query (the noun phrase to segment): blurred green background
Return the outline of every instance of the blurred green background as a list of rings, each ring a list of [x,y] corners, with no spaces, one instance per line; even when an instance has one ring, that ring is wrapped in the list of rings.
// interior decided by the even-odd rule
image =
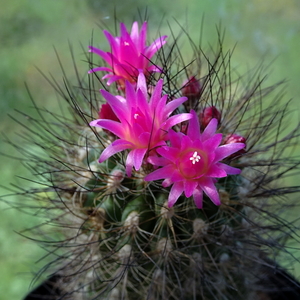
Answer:
[[[41,106],[53,109],[57,105],[53,91],[38,72],[36,67],[60,80],[63,78],[53,49],[54,45],[66,69],[72,69],[68,44],[69,40],[74,49],[76,59],[79,63],[85,58],[80,44],[87,48],[94,29],[94,44],[101,45],[103,49],[109,49],[97,24],[104,23],[113,29],[115,11],[119,20],[127,22],[129,28],[131,21],[139,20],[138,8],[143,14],[147,5],[150,23],[149,27],[153,37],[162,19],[161,34],[169,34],[168,20],[176,33],[179,29],[174,20],[182,24],[188,21],[190,34],[198,38],[202,19],[204,15],[204,43],[214,41],[216,37],[216,25],[221,24],[226,30],[225,49],[236,47],[233,57],[233,65],[251,68],[263,58],[267,64],[275,59],[270,69],[271,73],[268,80],[273,83],[282,79],[287,79],[289,84],[286,93],[286,99],[293,98],[294,122],[298,122],[300,86],[299,82],[300,72],[300,0],[191,0],[187,2],[182,0],[153,0],[149,1],[127,0],[119,1],[87,0],[0,0],[0,131],[17,142],[18,138],[14,133],[20,133],[23,129],[10,119],[8,115],[18,117],[14,109],[28,112],[32,106],[23,82],[27,82],[36,102]],[[0,300],[20,300],[28,291],[34,273],[44,264],[37,261],[45,253],[37,245],[15,233],[27,227],[35,226],[40,220],[21,212],[0,201]],[[11,183],[24,187],[29,184],[17,178],[18,175],[27,176],[21,162],[0,156],[2,170],[0,196],[8,193],[5,187],[9,188]],[[0,152],[11,154],[13,150],[0,140]],[[12,203],[23,200],[16,197],[4,198]],[[88,66],[84,64],[80,64],[82,72],[87,72]],[[297,266],[293,273],[300,276],[300,268]],[[299,177],[295,177],[292,184],[299,184]]]

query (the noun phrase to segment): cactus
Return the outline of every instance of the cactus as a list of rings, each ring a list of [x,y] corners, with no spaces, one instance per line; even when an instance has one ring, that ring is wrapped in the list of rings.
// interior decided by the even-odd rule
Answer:
[[[30,119],[34,126],[43,129],[43,134],[36,130],[31,131],[35,143],[44,153],[21,149],[42,186],[23,193],[48,217],[47,228],[41,241],[55,258],[42,270],[52,275],[46,284],[53,294],[46,299],[139,299],[156,300],[160,299],[211,300],[263,299],[282,292],[282,286],[272,279],[270,274],[278,274],[287,281],[284,293],[288,293],[294,281],[278,265],[279,255],[286,251],[287,238],[295,238],[293,224],[280,217],[279,212],[293,203],[288,194],[299,191],[298,187],[280,187],[279,180],[297,169],[297,163],[287,152],[289,147],[293,147],[299,132],[295,130],[284,136],[280,134],[284,127],[288,113],[287,106],[280,104],[282,94],[275,91],[278,84],[265,87],[260,77],[262,69],[243,75],[236,74],[230,65],[232,52],[224,53],[221,40],[216,50],[205,51],[190,40],[194,55],[186,62],[183,57],[176,37],[173,42],[165,36],[160,37],[147,47],[146,41],[147,23],[143,24],[139,33],[136,21],[130,34],[122,23],[119,38],[105,31],[112,52],[106,52],[90,45],[91,55],[87,55],[91,70],[88,76],[79,77],[75,88],[66,77],[63,84],[50,80],[60,98],[66,100],[72,113],[64,115],[39,111],[40,118]],[[95,53],[104,60],[105,66],[95,64]],[[41,234],[42,226],[31,230],[34,234]],[[99,71],[106,72],[102,80]]]

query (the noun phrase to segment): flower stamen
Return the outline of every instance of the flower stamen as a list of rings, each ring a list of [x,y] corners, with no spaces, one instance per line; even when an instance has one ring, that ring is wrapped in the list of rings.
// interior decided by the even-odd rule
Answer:
[[[199,162],[201,158],[198,154],[196,150],[191,158],[190,156],[190,159],[194,165],[196,162]]]

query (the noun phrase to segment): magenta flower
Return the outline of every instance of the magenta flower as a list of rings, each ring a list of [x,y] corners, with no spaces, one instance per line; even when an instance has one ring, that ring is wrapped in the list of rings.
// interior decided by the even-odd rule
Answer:
[[[162,146],[155,151],[162,156],[150,156],[147,161],[156,166],[163,166],[145,177],[145,181],[150,181],[164,179],[162,186],[167,187],[173,184],[169,194],[168,203],[169,207],[173,206],[183,192],[187,198],[193,196],[195,204],[198,208],[202,208],[203,196],[203,192],[209,197],[214,204],[219,205],[221,204],[218,191],[215,185],[216,178],[220,178],[225,177],[229,174],[239,174],[241,170],[219,162],[223,159],[245,147],[244,143],[234,143],[220,146],[222,139],[222,134],[215,134],[218,123],[217,119],[212,119],[201,135],[198,118],[195,112],[191,111],[193,118],[189,121],[189,125],[187,135],[171,130],[169,132],[171,146]]]
[[[143,162],[145,155],[151,151],[155,151],[158,146],[166,145],[167,133],[171,127],[179,123],[189,119],[193,116],[188,113],[177,114],[173,116],[169,115],[187,99],[183,97],[167,102],[167,95],[161,96],[163,84],[163,80],[159,80],[150,99],[147,92],[147,86],[145,76],[141,73],[138,78],[136,91],[130,83],[126,80],[126,98],[119,96],[114,96],[105,90],[101,90],[102,95],[107,101],[120,122],[106,119],[93,120],[89,125],[103,128],[108,130],[120,138],[115,141],[104,150],[99,158],[99,162],[103,162],[116,153],[126,149],[130,149],[126,162],[126,172],[130,177],[133,165],[136,170],[139,170]]]
[[[89,73],[100,71],[110,72],[101,79],[108,79],[107,84],[109,85],[118,80],[122,86],[126,80],[133,83],[135,83],[140,72],[144,73],[146,76],[152,72],[161,72],[161,69],[151,64],[150,60],[153,56],[166,42],[165,40],[167,36],[163,36],[155,40],[150,46],[146,46],[147,32],[147,22],[144,22],[139,34],[138,22],[134,22],[130,34],[123,23],[120,24],[121,37],[113,37],[108,31],[104,30],[104,33],[111,47],[111,52],[105,52],[92,46],[89,47],[89,51],[97,54],[103,58],[107,62],[110,67],[97,67],[90,70]]]

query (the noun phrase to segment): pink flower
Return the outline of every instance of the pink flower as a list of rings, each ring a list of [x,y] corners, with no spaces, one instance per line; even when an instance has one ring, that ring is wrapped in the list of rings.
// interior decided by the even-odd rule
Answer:
[[[169,135],[171,145],[159,147],[156,151],[162,157],[154,156],[150,156],[147,161],[156,166],[163,166],[145,177],[145,181],[150,181],[164,179],[162,186],[167,187],[173,184],[169,194],[168,203],[169,207],[173,206],[183,192],[187,198],[193,195],[194,201],[198,208],[202,208],[203,196],[203,192],[209,197],[214,204],[221,205],[219,194],[215,186],[216,178],[221,178],[229,175],[239,174],[240,170],[220,162],[220,161],[246,146],[242,143],[234,143],[220,146],[222,139],[222,134],[215,134],[218,123],[217,119],[212,119],[201,135],[198,118],[195,112],[191,111],[193,118],[190,120],[187,135],[170,130]]]
[[[144,22],[139,34],[138,22],[134,22],[130,34],[123,23],[120,24],[121,37],[113,37],[108,31],[104,30],[104,33],[111,47],[111,52],[105,52],[92,46],[89,47],[89,51],[97,54],[105,60],[110,67],[97,67],[90,70],[89,73],[100,71],[110,72],[101,79],[108,79],[107,84],[109,85],[118,80],[122,87],[124,84],[125,79],[126,80],[132,83],[136,83],[139,73],[142,72],[147,76],[152,72],[161,72],[161,69],[151,64],[150,60],[153,56],[166,42],[165,40],[168,36],[163,36],[155,40],[150,46],[146,46],[147,30],[147,23]]]
[[[145,156],[148,152],[153,151],[159,146],[166,145],[167,133],[170,128],[175,125],[192,117],[189,113],[176,114],[170,117],[170,114],[186,100],[184,96],[167,103],[167,95],[161,96],[163,84],[163,80],[159,80],[150,99],[147,92],[147,86],[145,76],[141,73],[138,77],[136,92],[132,85],[126,81],[126,98],[119,96],[114,96],[105,90],[101,90],[102,95],[107,101],[120,122],[106,119],[93,120],[89,125],[96,126],[108,130],[114,134],[119,138],[107,147],[102,153],[98,161],[101,163],[116,153],[126,149],[130,149],[126,162],[126,172],[130,177],[133,165],[136,170],[139,170],[143,162]]]

